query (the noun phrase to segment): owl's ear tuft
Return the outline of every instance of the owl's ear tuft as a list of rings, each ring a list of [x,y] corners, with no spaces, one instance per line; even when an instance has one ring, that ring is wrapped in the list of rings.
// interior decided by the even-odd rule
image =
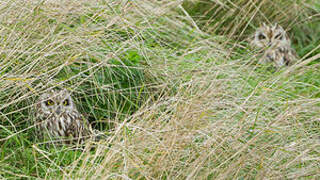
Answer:
[[[69,91],[67,89],[63,89],[62,91],[62,95],[63,94],[68,97],[70,97],[71,96]]]
[[[283,27],[281,25],[277,24],[275,24],[274,28],[275,26],[275,29],[279,30],[284,31]]]
[[[40,95],[39,99],[42,101],[47,100],[50,96],[50,94],[49,93],[45,93],[41,95]]]
[[[266,23],[264,21],[262,24],[263,27],[267,27]]]

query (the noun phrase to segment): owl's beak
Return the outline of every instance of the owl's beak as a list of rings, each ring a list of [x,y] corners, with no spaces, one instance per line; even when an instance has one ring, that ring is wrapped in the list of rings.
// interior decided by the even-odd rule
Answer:
[[[271,45],[271,39],[270,42],[269,40],[267,45],[270,47]]]
[[[57,115],[60,115],[61,113],[61,109],[62,108],[58,107],[55,112],[56,112]]]

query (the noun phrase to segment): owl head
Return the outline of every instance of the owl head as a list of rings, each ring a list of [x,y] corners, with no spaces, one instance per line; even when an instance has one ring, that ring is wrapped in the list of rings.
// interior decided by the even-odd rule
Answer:
[[[64,89],[65,90],[52,90],[48,92],[41,95],[39,99],[39,103],[38,107],[41,112],[48,115],[52,115],[59,116],[62,114],[69,113],[75,111],[75,107],[72,99],[69,92],[68,91]]]
[[[254,35],[254,40],[253,38],[252,44],[260,48],[271,48],[286,47],[290,47],[291,42],[287,35],[285,31],[280,25],[276,24],[271,26],[267,26],[266,24],[262,24],[264,25],[257,29]]]

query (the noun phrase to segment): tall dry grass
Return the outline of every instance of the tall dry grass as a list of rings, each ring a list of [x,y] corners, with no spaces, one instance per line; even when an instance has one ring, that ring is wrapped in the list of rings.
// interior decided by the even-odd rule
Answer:
[[[1,1],[0,12],[1,25],[0,97],[1,126],[0,137],[0,177],[6,179],[10,178],[83,179],[263,179],[317,179],[319,175],[319,157],[320,84],[318,39],[303,41],[312,45],[307,52],[296,50],[303,55],[297,65],[274,72],[267,67],[254,65],[255,56],[243,39],[235,39],[250,30],[261,17],[282,23],[292,22],[294,27],[297,18],[309,17],[313,19],[319,16],[313,8],[318,7],[306,1],[294,1],[293,6],[302,10],[291,12],[286,1],[210,1],[209,9],[222,9],[216,12],[225,21],[220,21],[213,15],[208,15],[211,19],[199,23],[189,7],[180,1],[118,1],[114,0],[100,1],[14,1]],[[80,111],[99,129],[107,134],[108,138],[97,143],[88,142],[83,150],[74,150],[69,147],[48,148],[35,138],[33,124],[33,106],[39,94],[56,87],[66,88],[71,91]],[[258,7],[267,4],[273,4],[280,8],[261,12]]]

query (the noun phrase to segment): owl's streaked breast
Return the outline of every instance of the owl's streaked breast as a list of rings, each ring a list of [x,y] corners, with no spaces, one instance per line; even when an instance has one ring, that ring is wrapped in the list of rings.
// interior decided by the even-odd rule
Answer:
[[[67,137],[71,135],[74,137],[75,136],[77,137],[75,133],[71,134],[69,133],[78,131],[78,129],[82,129],[80,121],[82,120],[80,116],[77,115],[77,112],[72,112],[67,114],[62,114],[58,116],[52,114],[48,116],[43,116],[40,118],[41,120],[40,124],[39,124],[42,130],[47,131],[48,131],[50,135],[55,136],[65,136]]]

